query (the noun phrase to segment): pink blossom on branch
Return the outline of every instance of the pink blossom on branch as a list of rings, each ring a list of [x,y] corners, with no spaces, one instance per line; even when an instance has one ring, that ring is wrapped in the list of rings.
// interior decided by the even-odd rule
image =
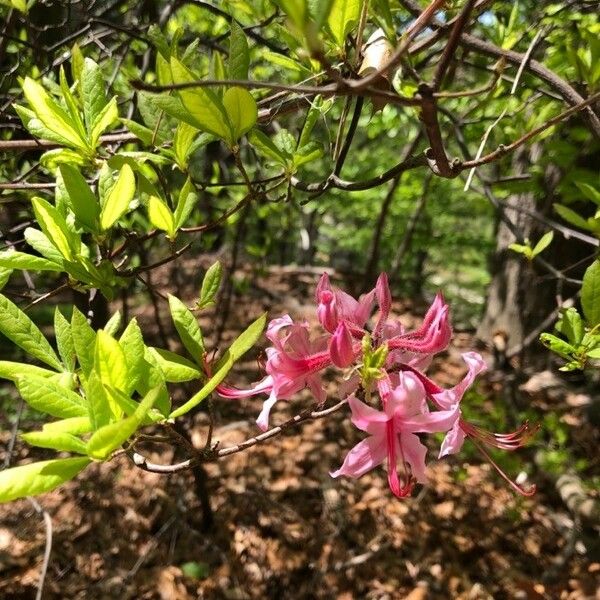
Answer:
[[[307,322],[296,323],[287,315],[270,321],[266,334],[272,345],[267,350],[266,377],[248,390],[240,390],[223,385],[217,387],[218,394],[226,398],[244,398],[261,394],[269,394],[256,423],[263,430],[267,429],[271,410],[278,400],[286,400],[307,387],[321,406],[327,398],[321,378],[324,369],[335,368],[346,371],[338,388],[340,396],[347,397],[355,426],[370,435],[350,450],[340,468],[331,475],[358,477],[386,461],[390,488],[396,496],[403,497],[409,494],[415,482],[426,483],[426,450],[417,433],[446,433],[438,458],[458,452],[466,437],[470,438],[501,475],[520,493],[528,495],[535,489],[524,490],[511,481],[492,459],[481,443],[512,451],[521,446],[534,432],[527,424],[511,434],[494,434],[462,420],[460,404],[466,391],[486,366],[481,356],[474,352],[462,354],[469,370],[462,381],[452,388],[444,390],[423,373],[433,356],[447,348],[452,334],[448,307],[441,294],[437,294],[420,327],[407,333],[401,323],[390,318],[392,301],[387,276],[382,272],[373,290],[357,299],[332,285],[327,274],[323,274],[316,289],[317,318],[324,331],[317,339],[311,341]],[[367,328],[375,303],[378,308],[372,329]]]

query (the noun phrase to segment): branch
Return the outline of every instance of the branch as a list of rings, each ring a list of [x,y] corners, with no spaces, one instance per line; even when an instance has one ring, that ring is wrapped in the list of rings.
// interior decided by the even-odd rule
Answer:
[[[169,465],[158,464],[149,461],[142,455],[132,450],[127,452],[135,465],[145,471],[162,474],[172,474],[187,470],[199,463],[213,461],[242,451],[279,435],[284,431],[304,421],[320,419],[330,415],[344,407],[347,403],[347,398],[327,409],[317,411],[308,409],[291,418],[280,425],[256,436],[250,438],[239,444],[218,450],[214,448],[197,452],[194,457],[181,462]]]

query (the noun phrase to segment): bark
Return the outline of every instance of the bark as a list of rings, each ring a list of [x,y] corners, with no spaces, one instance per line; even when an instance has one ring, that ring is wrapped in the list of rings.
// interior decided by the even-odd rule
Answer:
[[[552,217],[552,204],[560,200],[556,195],[556,187],[561,177],[560,168],[551,164],[545,167],[542,180],[543,200],[536,201],[539,191],[513,194],[503,203],[507,208],[499,212],[496,239],[496,249],[491,261],[490,269],[492,277],[488,290],[484,316],[477,332],[479,338],[491,344],[494,336],[500,333],[506,336],[508,348],[522,346],[521,361],[539,361],[541,347],[537,341],[538,335],[531,335],[538,327],[557,308],[557,298],[570,298],[577,292],[578,286],[561,280],[508,248],[509,244],[519,241],[517,236],[530,239],[535,243],[547,229],[523,210],[536,212]],[[590,247],[576,239],[565,240],[562,236],[556,235],[550,247],[544,251],[543,258],[561,272],[566,272],[570,278],[581,279],[586,266],[585,261],[575,269],[569,269],[590,254]],[[541,158],[542,146],[538,144],[516,153],[513,162],[513,173],[526,174]]]

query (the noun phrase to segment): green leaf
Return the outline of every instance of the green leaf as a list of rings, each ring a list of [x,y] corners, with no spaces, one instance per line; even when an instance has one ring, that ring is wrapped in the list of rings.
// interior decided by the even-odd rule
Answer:
[[[81,97],[81,86],[82,76],[84,64],[84,57],[77,43],[72,46],[71,52],[71,74],[72,80],[78,82],[78,87]]]
[[[184,225],[197,203],[198,199],[198,195],[189,177],[188,177],[178,196],[178,200],[174,215],[174,224],[176,229],[180,228]]]
[[[248,138],[251,144],[257,148],[262,154],[287,168],[288,166],[288,161],[292,156],[283,151],[277,146],[274,143],[271,139],[258,129],[254,129],[249,135]]]
[[[168,296],[170,312],[176,329],[183,344],[196,363],[201,364],[202,358],[205,350],[202,333],[196,318],[190,310],[186,307],[184,303],[173,295]]]
[[[110,422],[113,415],[111,404],[109,400],[109,396],[96,371],[92,370],[89,375],[83,386],[88,404],[88,409],[89,421],[94,432]]]
[[[600,324],[600,259],[596,259],[587,269],[584,275],[581,291],[581,303],[584,315],[587,321],[588,326],[592,328]]]
[[[297,147],[300,148],[311,142],[311,135],[314,128],[319,119],[322,115],[323,101],[321,96],[316,96],[312,102],[310,108],[307,113]]]
[[[517,253],[522,254],[529,260],[531,260],[533,256],[531,247],[528,245],[524,245],[516,243],[512,243],[508,245],[509,249]]]
[[[197,87],[179,90],[178,94],[184,107],[192,118],[191,124],[204,131],[211,133],[224,140],[230,140],[232,133],[227,114],[218,96],[211,90]],[[193,73],[175,57],[171,57],[171,72],[175,83],[184,83],[193,82],[197,80]]]
[[[66,80],[65,72],[63,66],[61,66],[59,75],[60,87],[63,99],[67,107],[69,116],[72,122],[75,126],[79,136],[84,139],[86,134],[84,126],[77,104],[76,100],[71,91]]]
[[[188,163],[188,159],[192,146],[194,140],[198,132],[196,128],[184,122],[180,122],[177,127],[173,141],[173,150],[174,150],[178,166],[184,170],[186,169]]]
[[[308,4],[312,18],[319,29],[325,23],[330,12],[333,4],[333,0],[308,0]]]
[[[299,30],[303,30],[308,20],[308,8],[306,0],[273,0],[288,16],[292,22]]]
[[[590,230],[590,226],[586,220],[573,210],[568,207],[558,203],[553,204],[554,209],[564,220],[573,225],[582,229],[586,230]]]
[[[122,317],[121,312],[117,310],[108,320],[104,327],[104,331],[110,335],[114,337],[118,332],[121,326],[122,321]]]
[[[36,431],[34,432],[24,433],[20,436],[24,441],[30,445],[45,448],[53,449],[60,451],[74,452],[80,454],[87,455],[86,445],[82,440],[71,434],[47,431]]]
[[[10,250],[0,251],[0,267],[11,269],[41,271],[61,272],[63,270],[61,266],[47,259],[17,251]]]
[[[217,365],[217,370],[204,386],[189,400],[170,414],[170,418],[175,418],[185,414],[195,407],[213,392],[216,388],[224,379],[235,363],[254,345],[261,335],[266,323],[266,314],[264,314],[249,326],[233,343]]]
[[[335,41],[340,48],[344,47],[346,36],[358,22],[360,16],[361,4],[361,0],[334,0],[327,18],[327,23]]]
[[[551,334],[545,333],[540,335],[540,340],[544,346],[548,347],[552,351],[568,359],[572,353],[573,355],[576,351],[576,348],[572,345],[561,339]]]
[[[77,253],[79,253],[81,243],[78,237],[69,227],[66,221],[56,208],[43,199],[35,196],[32,200],[32,204],[36,218],[44,234],[59,251],[65,259],[72,261]]]
[[[102,230],[107,230],[127,212],[135,193],[135,177],[130,165],[124,164],[120,171],[118,178],[115,184],[109,192],[104,200],[100,216],[100,226]]]
[[[20,12],[27,13],[27,4],[26,0],[1,0],[0,5],[4,5],[19,10]]]
[[[203,279],[199,299],[197,303],[198,308],[204,308],[213,304],[216,298],[221,283],[223,270],[220,262],[216,261],[208,269]]]
[[[125,391],[128,395],[135,390],[144,372],[144,362],[145,346],[141,330],[135,317],[128,324],[120,338],[119,343],[124,353],[127,366],[128,380],[128,384]]]
[[[118,448],[134,434],[143,422],[146,415],[155,403],[160,392],[160,388],[154,388],[149,391],[131,416],[115,423],[112,423],[99,429],[92,435],[87,444],[87,451],[89,456],[98,460],[105,460],[112,452]]]
[[[228,71],[229,79],[236,80],[246,80],[248,76],[249,63],[250,59],[247,39],[243,30],[233,18],[231,24],[231,28],[229,50]]]
[[[177,383],[185,382],[200,378],[203,374],[198,367],[185,358],[167,350],[152,347],[147,350],[152,354],[163,373],[165,381]]]
[[[294,166],[297,168],[305,164],[318,159],[324,155],[324,150],[322,145],[318,142],[309,142],[296,150],[293,160],[294,162]]]
[[[75,215],[76,219],[91,232],[97,231],[97,220],[100,212],[98,200],[85,179],[78,170],[71,166],[63,164],[59,167],[68,196],[70,207]]]
[[[64,370],[57,355],[39,329],[23,311],[22,311],[4,295],[0,294],[0,332],[6,337],[29,354],[45,363],[58,371]]]
[[[50,433],[69,433],[73,435],[82,435],[91,431],[91,424],[89,418],[85,417],[71,417],[73,418],[64,419],[57,421],[46,423],[42,426],[42,431]]]
[[[61,137],[71,146],[86,151],[87,145],[77,132],[77,128],[69,116],[59,104],[53,99],[50,96],[42,86],[31,78],[26,77],[23,83],[23,91],[26,98],[36,115],[43,125],[51,131]]]
[[[166,232],[168,236],[172,241],[175,237],[175,224],[173,214],[165,202],[158,197],[153,195],[148,199],[148,216],[152,226]]]
[[[532,254],[534,257],[540,254],[543,250],[549,246],[553,239],[554,231],[550,231],[543,235],[534,247],[532,251]]]
[[[589,358],[596,359],[600,359],[600,348],[596,348],[587,352],[586,355]]]
[[[33,496],[50,491],[67,481],[73,478],[90,463],[89,458],[76,458],[56,459],[47,461],[37,462],[22,466],[6,469],[0,472],[0,502],[9,502],[22,497]]]
[[[81,77],[81,92],[83,103],[85,123],[88,131],[91,133],[94,123],[107,103],[105,92],[104,78],[101,70],[98,64],[90,58],[85,57]]]
[[[255,100],[248,90],[238,87],[233,87],[226,91],[223,98],[223,104],[232,128],[232,142],[236,141],[256,124],[258,115],[257,105]]]
[[[55,307],[54,318],[54,329],[59,353],[68,371],[73,372],[75,368],[75,362],[76,356],[70,324],[61,313],[58,307]]]
[[[25,363],[14,362],[10,361],[0,361],[0,379],[5,379],[15,382],[20,377],[27,377],[31,375],[39,377],[53,377],[57,376],[57,373],[46,369]]]
[[[85,377],[92,371],[94,363],[94,353],[96,334],[89,324],[85,316],[74,306],[71,321],[71,330],[75,349],[79,364]]]
[[[93,123],[90,135],[90,143],[93,148],[97,147],[100,136],[109,128],[118,121],[119,118],[117,100],[114,96],[104,107],[97,116]]]
[[[94,368],[103,384],[123,391],[127,389],[127,381],[128,375],[125,355],[119,343],[104,330],[99,330],[96,335],[96,342],[94,352]]]
[[[2,290],[5,286],[9,279],[13,271],[12,269],[7,268],[3,267],[0,267],[0,290]]]
[[[47,259],[61,266],[63,265],[64,259],[62,255],[43,232],[29,227],[25,229],[24,236],[25,239],[30,246]]]
[[[85,400],[73,391],[61,386],[50,379],[29,375],[25,377],[19,377],[16,382],[19,392],[25,401],[34,409],[58,418],[84,417],[88,415]]]
[[[576,308],[572,307],[562,311],[560,318],[555,327],[556,331],[558,332],[568,339],[569,343],[575,346],[579,345],[582,341],[584,334],[584,324]]]
[[[579,182],[575,182],[575,184],[584,195],[588,199],[595,203],[596,205],[600,207],[600,191],[592,186],[586,183]]]

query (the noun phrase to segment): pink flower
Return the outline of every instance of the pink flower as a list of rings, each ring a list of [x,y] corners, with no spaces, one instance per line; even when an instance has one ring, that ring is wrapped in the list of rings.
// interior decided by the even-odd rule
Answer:
[[[426,448],[415,434],[419,432],[429,433],[446,431],[452,427],[458,416],[458,407],[445,411],[428,412],[425,389],[420,381],[412,372],[397,374],[397,385],[392,388],[392,381],[385,375],[378,386],[384,407],[383,411],[378,411],[359,400],[353,395],[348,400],[352,413],[352,422],[357,428],[370,434],[368,438],[360,442],[349,451],[340,469],[332,473],[332,477],[343,475],[357,478],[381,464],[387,459],[388,465],[388,480],[390,488],[396,497],[405,497],[410,493],[415,480],[422,483],[426,482],[425,465]],[[402,484],[398,475],[397,461],[401,461],[403,472]]]
[[[354,361],[355,355],[353,347],[353,340],[345,321],[340,321],[336,329],[329,342],[329,350],[332,363],[339,368],[346,368]]]
[[[305,387],[309,388],[319,403],[325,402],[326,395],[321,383],[319,372],[331,363],[330,353],[327,349],[325,339],[310,342],[308,334],[308,325],[304,323],[298,324],[293,322],[289,315],[270,321],[266,335],[274,346],[267,349],[266,377],[249,390],[239,390],[222,385],[217,387],[217,392],[224,398],[243,398],[269,392],[269,398],[264,402],[262,410],[257,420],[258,427],[267,430],[270,411],[277,400],[290,398]]]

